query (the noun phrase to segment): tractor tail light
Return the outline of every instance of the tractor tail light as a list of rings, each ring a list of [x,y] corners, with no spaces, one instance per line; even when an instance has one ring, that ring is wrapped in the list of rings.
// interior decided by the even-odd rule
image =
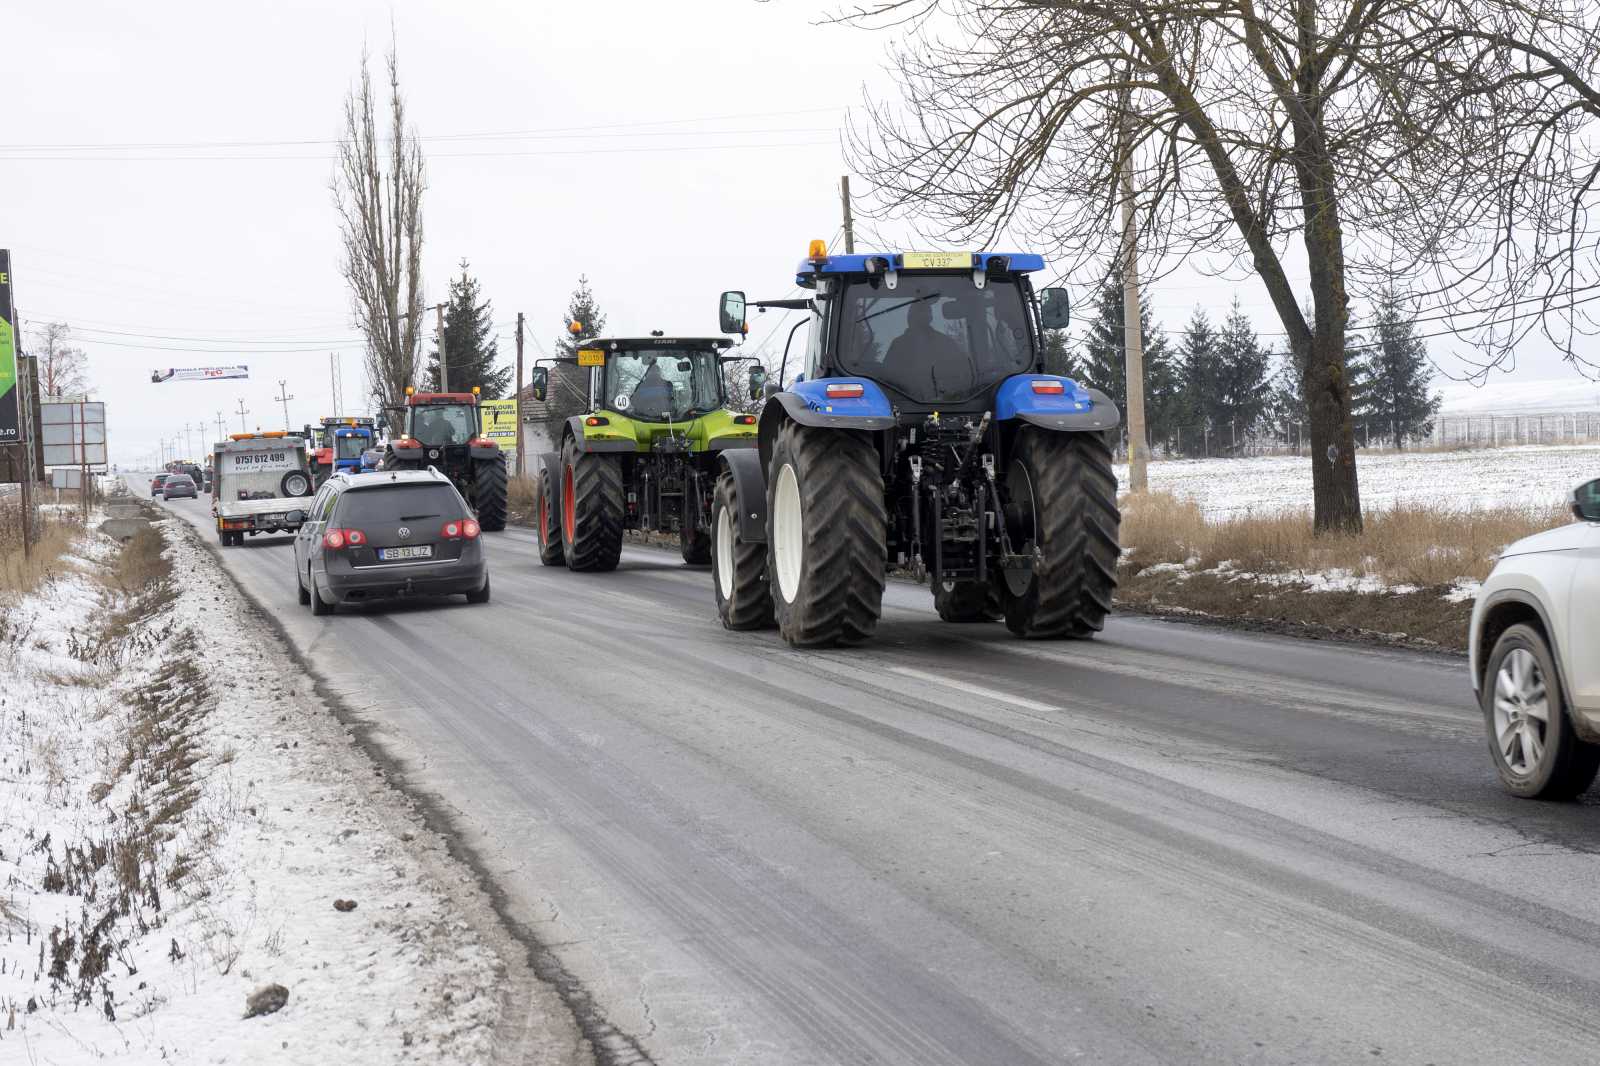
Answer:
[[[1062,381],[1036,379],[1031,382],[1032,391],[1037,394],[1061,394],[1065,391]]]
[[[831,384],[826,387],[826,394],[829,399],[846,398],[856,398],[864,396],[864,386],[859,383],[846,383],[842,384]]]
[[[609,419],[602,416],[591,415],[585,418],[585,425],[591,427],[609,425]]]
[[[755,425],[757,420],[754,415],[745,414],[735,416],[732,421],[737,425]]]
[[[475,437],[469,441],[469,447],[498,447],[497,442],[489,438]]]

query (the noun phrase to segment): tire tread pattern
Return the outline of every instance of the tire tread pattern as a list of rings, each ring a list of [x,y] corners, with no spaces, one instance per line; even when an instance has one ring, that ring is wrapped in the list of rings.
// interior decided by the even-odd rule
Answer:
[[[480,526],[484,531],[495,532],[504,530],[506,523],[508,488],[508,476],[506,458],[503,453],[493,460],[480,460],[474,463],[474,504]]]
[[[725,473],[719,477],[714,494],[712,526],[714,531],[720,521],[720,513],[726,509],[733,517],[733,597],[725,597],[715,573],[713,579],[719,616],[725,628],[736,631],[746,631],[770,628],[775,622],[773,601],[767,573],[767,544],[745,542],[738,534],[738,518],[740,506],[736,484],[731,474]]]
[[[571,543],[564,543],[566,563],[573,571],[610,571],[615,569],[620,559],[624,528],[625,492],[620,463],[613,454],[579,452],[570,438],[562,452],[563,470],[570,466],[573,472],[574,496],[574,535]],[[563,540],[566,534],[563,518]]]

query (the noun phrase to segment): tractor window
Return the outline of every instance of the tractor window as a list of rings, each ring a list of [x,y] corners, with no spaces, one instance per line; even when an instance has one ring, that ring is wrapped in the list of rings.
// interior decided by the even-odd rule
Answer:
[[[340,459],[358,459],[366,448],[368,442],[366,437],[354,435],[345,435],[336,437],[336,456]]]
[[[1022,294],[1012,280],[990,279],[984,289],[974,286],[969,275],[902,275],[896,289],[863,281],[851,284],[843,293],[836,312],[840,317],[838,364],[843,373],[872,378],[922,403],[965,399],[1009,375],[1026,371],[1033,361]]]
[[[410,435],[426,446],[444,446],[465,444],[475,435],[475,412],[465,404],[419,404],[412,409],[412,414]]]
[[[601,405],[638,420],[655,422],[688,420],[721,407],[718,354],[714,351],[658,348],[608,352]]]

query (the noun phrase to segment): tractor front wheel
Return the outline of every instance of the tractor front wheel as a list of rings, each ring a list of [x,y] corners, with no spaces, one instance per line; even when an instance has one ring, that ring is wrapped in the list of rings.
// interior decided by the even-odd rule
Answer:
[[[538,479],[536,523],[539,559],[545,566],[565,566],[565,559],[562,532],[562,513],[556,477],[548,465],[542,463]]]
[[[768,566],[777,621],[783,637],[795,647],[861,643],[873,635],[880,613],[885,580],[887,520],[878,453],[864,433],[785,423],[774,442],[768,480]]]
[[[767,575],[767,545],[747,542],[739,534],[740,506],[736,484],[731,473],[724,473],[718,480],[713,497],[711,547],[715,594],[719,617],[726,628],[732,630],[754,630],[770,627],[774,620],[773,601]]]
[[[502,454],[491,460],[481,460],[474,463],[474,502],[478,521],[483,531],[496,532],[503,530],[506,524],[508,485],[506,457]]]
[[[562,540],[565,559],[569,568],[575,571],[609,571],[615,569],[620,559],[625,511],[625,496],[620,462],[615,455],[581,452],[569,437],[562,449]]]
[[[1111,607],[1119,549],[1118,534],[1120,521],[1109,444],[1101,433],[1051,432],[1027,425],[1020,430],[1005,479],[1007,528],[1013,551],[1033,557],[1031,569],[1013,568],[1005,574],[1005,623],[1014,634],[1031,638],[1086,637],[1101,629]]]
[[[1003,618],[1004,606],[1002,595],[994,583],[988,581],[960,580],[947,583],[951,586],[945,589],[943,581],[934,589],[935,607],[942,621],[954,623],[969,623],[995,621]]]
[[[685,516],[680,527],[680,554],[686,564],[699,566],[710,563],[712,550],[710,533],[695,526],[690,516]]]

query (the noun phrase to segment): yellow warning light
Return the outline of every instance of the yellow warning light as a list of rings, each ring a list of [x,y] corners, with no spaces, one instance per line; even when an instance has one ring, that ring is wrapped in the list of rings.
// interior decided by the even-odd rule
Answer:
[[[480,387],[475,386],[470,390],[474,396],[478,396],[480,393]]]
[[[827,250],[826,241],[821,239],[813,239],[809,245],[808,259],[823,259],[827,257]]]
[[[575,336],[579,335],[583,332],[585,327],[581,322],[574,320],[568,327],[570,333]]]
[[[416,389],[412,386],[405,386],[405,395],[409,397],[410,396],[414,395]]]

